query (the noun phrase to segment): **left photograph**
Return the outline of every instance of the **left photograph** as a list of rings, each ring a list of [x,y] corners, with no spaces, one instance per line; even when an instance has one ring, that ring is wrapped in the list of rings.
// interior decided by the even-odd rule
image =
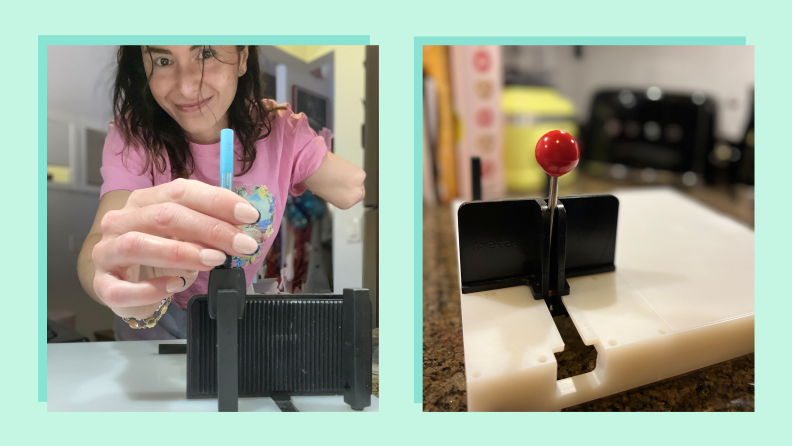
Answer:
[[[378,411],[378,76],[378,47],[361,45],[84,45],[48,45],[46,49],[47,295],[47,409],[55,411]]]

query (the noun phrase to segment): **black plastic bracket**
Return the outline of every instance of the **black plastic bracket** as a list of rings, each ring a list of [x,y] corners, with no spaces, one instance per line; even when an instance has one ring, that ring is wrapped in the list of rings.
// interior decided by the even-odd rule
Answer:
[[[179,354],[187,354],[187,344],[159,344],[158,354],[162,355]]]
[[[614,271],[615,245],[618,214],[618,200],[612,195],[560,197],[553,220],[552,244],[550,226],[550,211],[544,199],[481,201],[465,203],[458,210],[460,274],[463,294],[523,285],[528,286],[534,299],[544,299],[553,316],[568,314],[560,298],[571,293],[567,278],[605,272]]]
[[[280,295],[244,295],[244,275],[235,275],[236,268],[218,268],[210,272],[208,294],[192,296],[187,306],[187,399],[217,398],[220,411],[232,411],[238,408],[237,397],[271,397],[283,411],[291,411],[291,396],[343,395],[345,402],[355,410],[361,410],[371,405],[372,369],[372,332],[371,303],[367,289],[345,289],[343,295],[327,294]],[[241,294],[244,298],[244,308],[239,308],[237,298]]]
[[[372,369],[372,354],[371,303],[368,290],[358,289],[344,289],[342,308],[342,321],[345,327],[354,327],[350,330],[345,330],[342,339],[343,343],[342,356],[344,384],[344,401],[354,410],[360,411],[371,405]]]
[[[218,412],[238,412],[239,382],[238,366],[238,320],[244,316],[246,289],[246,282],[243,268],[231,268],[231,257],[227,256],[226,263],[210,271],[208,283],[208,310],[210,318],[217,320],[217,366],[218,388]]]
[[[295,407],[293,403],[290,395],[280,394],[273,394],[271,398],[276,404],[281,411],[282,412],[299,412],[299,410]]]

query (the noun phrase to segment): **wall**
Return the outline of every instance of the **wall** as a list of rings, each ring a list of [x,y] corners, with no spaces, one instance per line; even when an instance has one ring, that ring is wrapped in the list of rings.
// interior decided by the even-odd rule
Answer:
[[[309,63],[304,62],[286,53],[275,47],[269,46],[260,48],[260,69],[269,74],[275,76],[275,68],[279,63],[287,66],[287,99],[290,104],[293,100],[293,87],[296,85],[324,97],[328,98],[328,128],[334,131],[334,101],[333,54],[329,54]],[[326,72],[328,76],[320,79],[310,74],[313,70],[323,65],[327,65]]]
[[[48,159],[69,159],[70,146],[81,155],[84,149],[83,128],[91,128],[105,132],[112,117],[111,95],[115,74],[116,46],[49,46],[47,50],[47,112],[49,120],[68,123],[74,127],[75,136],[72,142],[63,140],[64,135],[59,135],[59,140],[52,139],[58,133],[48,133]],[[93,221],[99,202],[98,187],[64,186],[49,184],[47,192],[47,309],[67,309],[76,312],[77,330],[92,339],[94,331],[112,328],[112,312],[92,300],[84,291],[79,283],[76,272],[77,255]]]
[[[58,185],[48,185],[47,196],[47,310],[66,309],[76,312],[76,330],[92,339],[94,331],[112,328],[112,311],[92,300],[82,288],[77,277],[77,257],[90,228],[98,206],[98,194]]]
[[[115,74],[117,46],[48,46],[47,51],[47,103],[48,113],[52,112],[78,119],[83,125],[106,131],[108,123],[112,120],[112,90]]]
[[[580,59],[575,58],[573,48],[566,46],[552,47],[551,59],[553,84],[576,104],[578,121],[587,122],[590,104],[595,91],[602,88],[621,87],[645,88],[655,86],[671,91],[688,92],[699,90],[716,100],[718,107],[716,130],[717,136],[731,140],[739,140],[745,130],[751,109],[751,93],[754,83],[754,46],[586,46]]]

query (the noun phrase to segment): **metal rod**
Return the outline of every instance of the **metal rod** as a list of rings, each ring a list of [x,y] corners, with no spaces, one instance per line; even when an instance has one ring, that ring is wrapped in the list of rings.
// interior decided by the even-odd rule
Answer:
[[[548,205],[550,212],[550,246],[552,246],[552,237],[554,214],[557,206],[558,192],[558,177],[551,176],[550,181]]]

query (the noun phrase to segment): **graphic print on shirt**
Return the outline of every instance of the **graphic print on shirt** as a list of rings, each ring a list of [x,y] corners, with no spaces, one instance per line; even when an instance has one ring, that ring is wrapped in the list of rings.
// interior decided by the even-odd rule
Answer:
[[[243,197],[261,213],[261,217],[258,223],[238,226],[248,235],[257,241],[259,245],[259,250],[251,256],[233,257],[233,267],[244,267],[253,263],[260,257],[267,254],[261,251],[261,247],[266,239],[274,232],[273,228],[275,207],[275,196],[268,190],[267,185],[255,186],[251,183],[247,182],[240,187],[233,187],[234,192]]]

